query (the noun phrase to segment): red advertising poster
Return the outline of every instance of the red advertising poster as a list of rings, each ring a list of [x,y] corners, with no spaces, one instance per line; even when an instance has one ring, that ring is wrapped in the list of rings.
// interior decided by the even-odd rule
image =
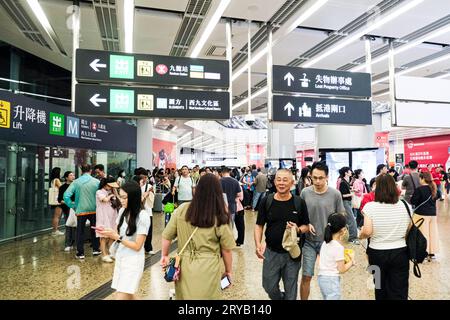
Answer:
[[[265,149],[263,145],[253,145],[247,144],[247,153],[246,151],[247,159],[247,165],[251,165],[255,164],[257,168],[264,168]]]
[[[379,132],[375,133],[375,146],[379,148],[384,148],[385,152],[385,163],[388,163],[389,161],[389,132]]]
[[[315,157],[315,150],[313,149],[309,150],[305,150],[304,153],[304,158],[308,159],[308,161],[303,161],[305,162],[305,166],[310,165],[316,160]]]
[[[304,154],[303,150],[297,150],[296,153],[296,163],[297,169],[301,169],[301,168],[305,167]]]
[[[448,170],[450,163],[450,135],[446,135],[442,136],[435,136],[422,138],[408,139],[404,140],[405,160],[405,164],[412,160],[416,160],[419,164],[419,168],[425,168],[429,163],[434,167],[441,164],[445,166],[445,170]]]
[[[155,167],[167,169],[165,168],[176,168],[176,143],[174,142],[167,141],[153,138],[153,166]]]

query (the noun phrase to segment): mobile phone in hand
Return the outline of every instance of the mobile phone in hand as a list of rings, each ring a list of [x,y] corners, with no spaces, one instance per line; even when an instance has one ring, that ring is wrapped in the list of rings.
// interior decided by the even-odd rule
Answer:
[[[221,281],[221,288],[222,290],[225,289],[231,285],[231,283],[228,277],[229,276],[226,276],[222,278]]]

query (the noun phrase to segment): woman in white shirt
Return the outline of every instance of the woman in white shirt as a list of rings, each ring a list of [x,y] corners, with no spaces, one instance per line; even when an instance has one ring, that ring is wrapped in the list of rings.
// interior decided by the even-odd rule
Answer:
[[[410,218],[404,202],[399,201],[399,194],[397,186],[392,176],[386,174],[378,175],[376,180],[375,201],[366,204],[364,208],[364,224],[360,234],[361,239],[370,238],[370,243],[367,252],[370,265],[376,267],[374,275],[375,285],[375,296],[376,300],[406,300],[408,297],[409,263],[408,253],[405,238],[410,225]]]
[[[144,269],[145,256],[144,249],[144,244],[150,224],[150,218],[148,214],[142,207],[141,196],[142,198],[141,189],[138,183],[131,181],[125,183],[119,192],[119,196],[122,207],[119,212],[117,231],[109,228],[102,230],[96,230],[103,236],[108,237],[119,243],[115,256],[115,266],[112,284],[112,288],[117,290],[115,300],[132,300],[136,299],[135,294],[139,287],[140,282]]]

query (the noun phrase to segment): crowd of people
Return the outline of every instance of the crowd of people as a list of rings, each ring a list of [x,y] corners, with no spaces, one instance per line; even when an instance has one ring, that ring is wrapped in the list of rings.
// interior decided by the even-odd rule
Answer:
[[[442,167],[418,169],[418,163],[412,160],[400,174],[383,164],[377,166],[377,176],[367,182],[362,169],[340,168],[336,187],[328,185],[329,169],[325,163],[317,162],[300,170],[280,169],[273,175],[254,165],[241,168],[206,168],[182,166],[179,170],[137,168],[130,179],[122,169],[117,177],[107,176],[103,165],[81,165],[81,177],[75,179],[74,172],[66,171],[61,182],[61,168],[53,168],[50,177],[50,188],[58,188],[58,204],[53,206],[53,235],[66,234],[64,251],[70,252],[76,242],[76,259],[85,259],[85,228],[88,221],[93,256],[102,255],[102,262],[115,263],[112,287],[117,290],[116,299],[134,299],[144,270],[145,254],[154,254],[152,243],[155,193],[162,193],[173,197],[176,207],[162,234],[161,265],[164,270],[169,262],[169,246],[176,237],[179,248],[186,248],[180,256],[183,274],[175,285],[177,299],[220,299],[221,293],[220,280],[225,276],[232,283],[232,249],[243,247],[245,235],[245,210],[257,211],[254,239],[256,256],[263,260],[262,275],[262,286],[271,299],[296,300],[300,286],[300,299],[309,299],[311,282],[318,266],[318,283],[324,299],[341,299],[340,275],[356,264],[354,252],[344,247],[360,245],[363,239],[369,239],[366,251],[369,263],[380,267],[381,283],[375,290],[375,299],[408,299],[409,262],[405,238],[411,225],[407,205],[414,211],[413,221],[423,220],[420,229],[427,239],[428,260],[432,261],[438,251],[436,201],[448,196],[450,181]],[[62,214],[67,222],[64,234],[58,228]],[[278,284],[283,281],[283,292]],[[233,227],[237,232],[237,238],[233,234]],[[299,270],[302,274],[299,287]]]

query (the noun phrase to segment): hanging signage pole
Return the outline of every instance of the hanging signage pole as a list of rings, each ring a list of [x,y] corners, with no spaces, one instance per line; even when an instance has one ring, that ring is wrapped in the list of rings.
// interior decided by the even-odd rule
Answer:
[[[268,91],[267,98],[268,117],[269,123],[272,119],[272,108],[273,102],[272,100],[273,94],[272,90],[273,86],[273,62],[272,41],[272,28],[270,25],[268,28],[268,39],[267,46],[268,50],[267,55],[267,93]]]
[[[226,23],[226,59],[228,60],[229,64],[229,87],[228,91],[230,96],[229,100],[230,102],[229,110],[230,114],[230,119],[232,116],[232,107],[231,107],[233,99],[232,92],[232,37],[231,22],[229,19]]]
[[[251,22],[249,19],[248,24],[248,113],[250,116],[251,112],[251,102],[252,98],[251,85]]]
[[[397,123],[396,115],[395,100],[395,71],[394,50],[394,41],[390,39],[389,44],[389,93],[391,108],[391,122],[394,127]]]
[[[79,0],[74,0],[72,8],[72,27],[73,35],[72,62],[72,70],[71,103],[71,111],[75,113],[75,88],[77,83],[76,78],[76,51],[79,47],[79,42],[80,20],[80,9]]]

